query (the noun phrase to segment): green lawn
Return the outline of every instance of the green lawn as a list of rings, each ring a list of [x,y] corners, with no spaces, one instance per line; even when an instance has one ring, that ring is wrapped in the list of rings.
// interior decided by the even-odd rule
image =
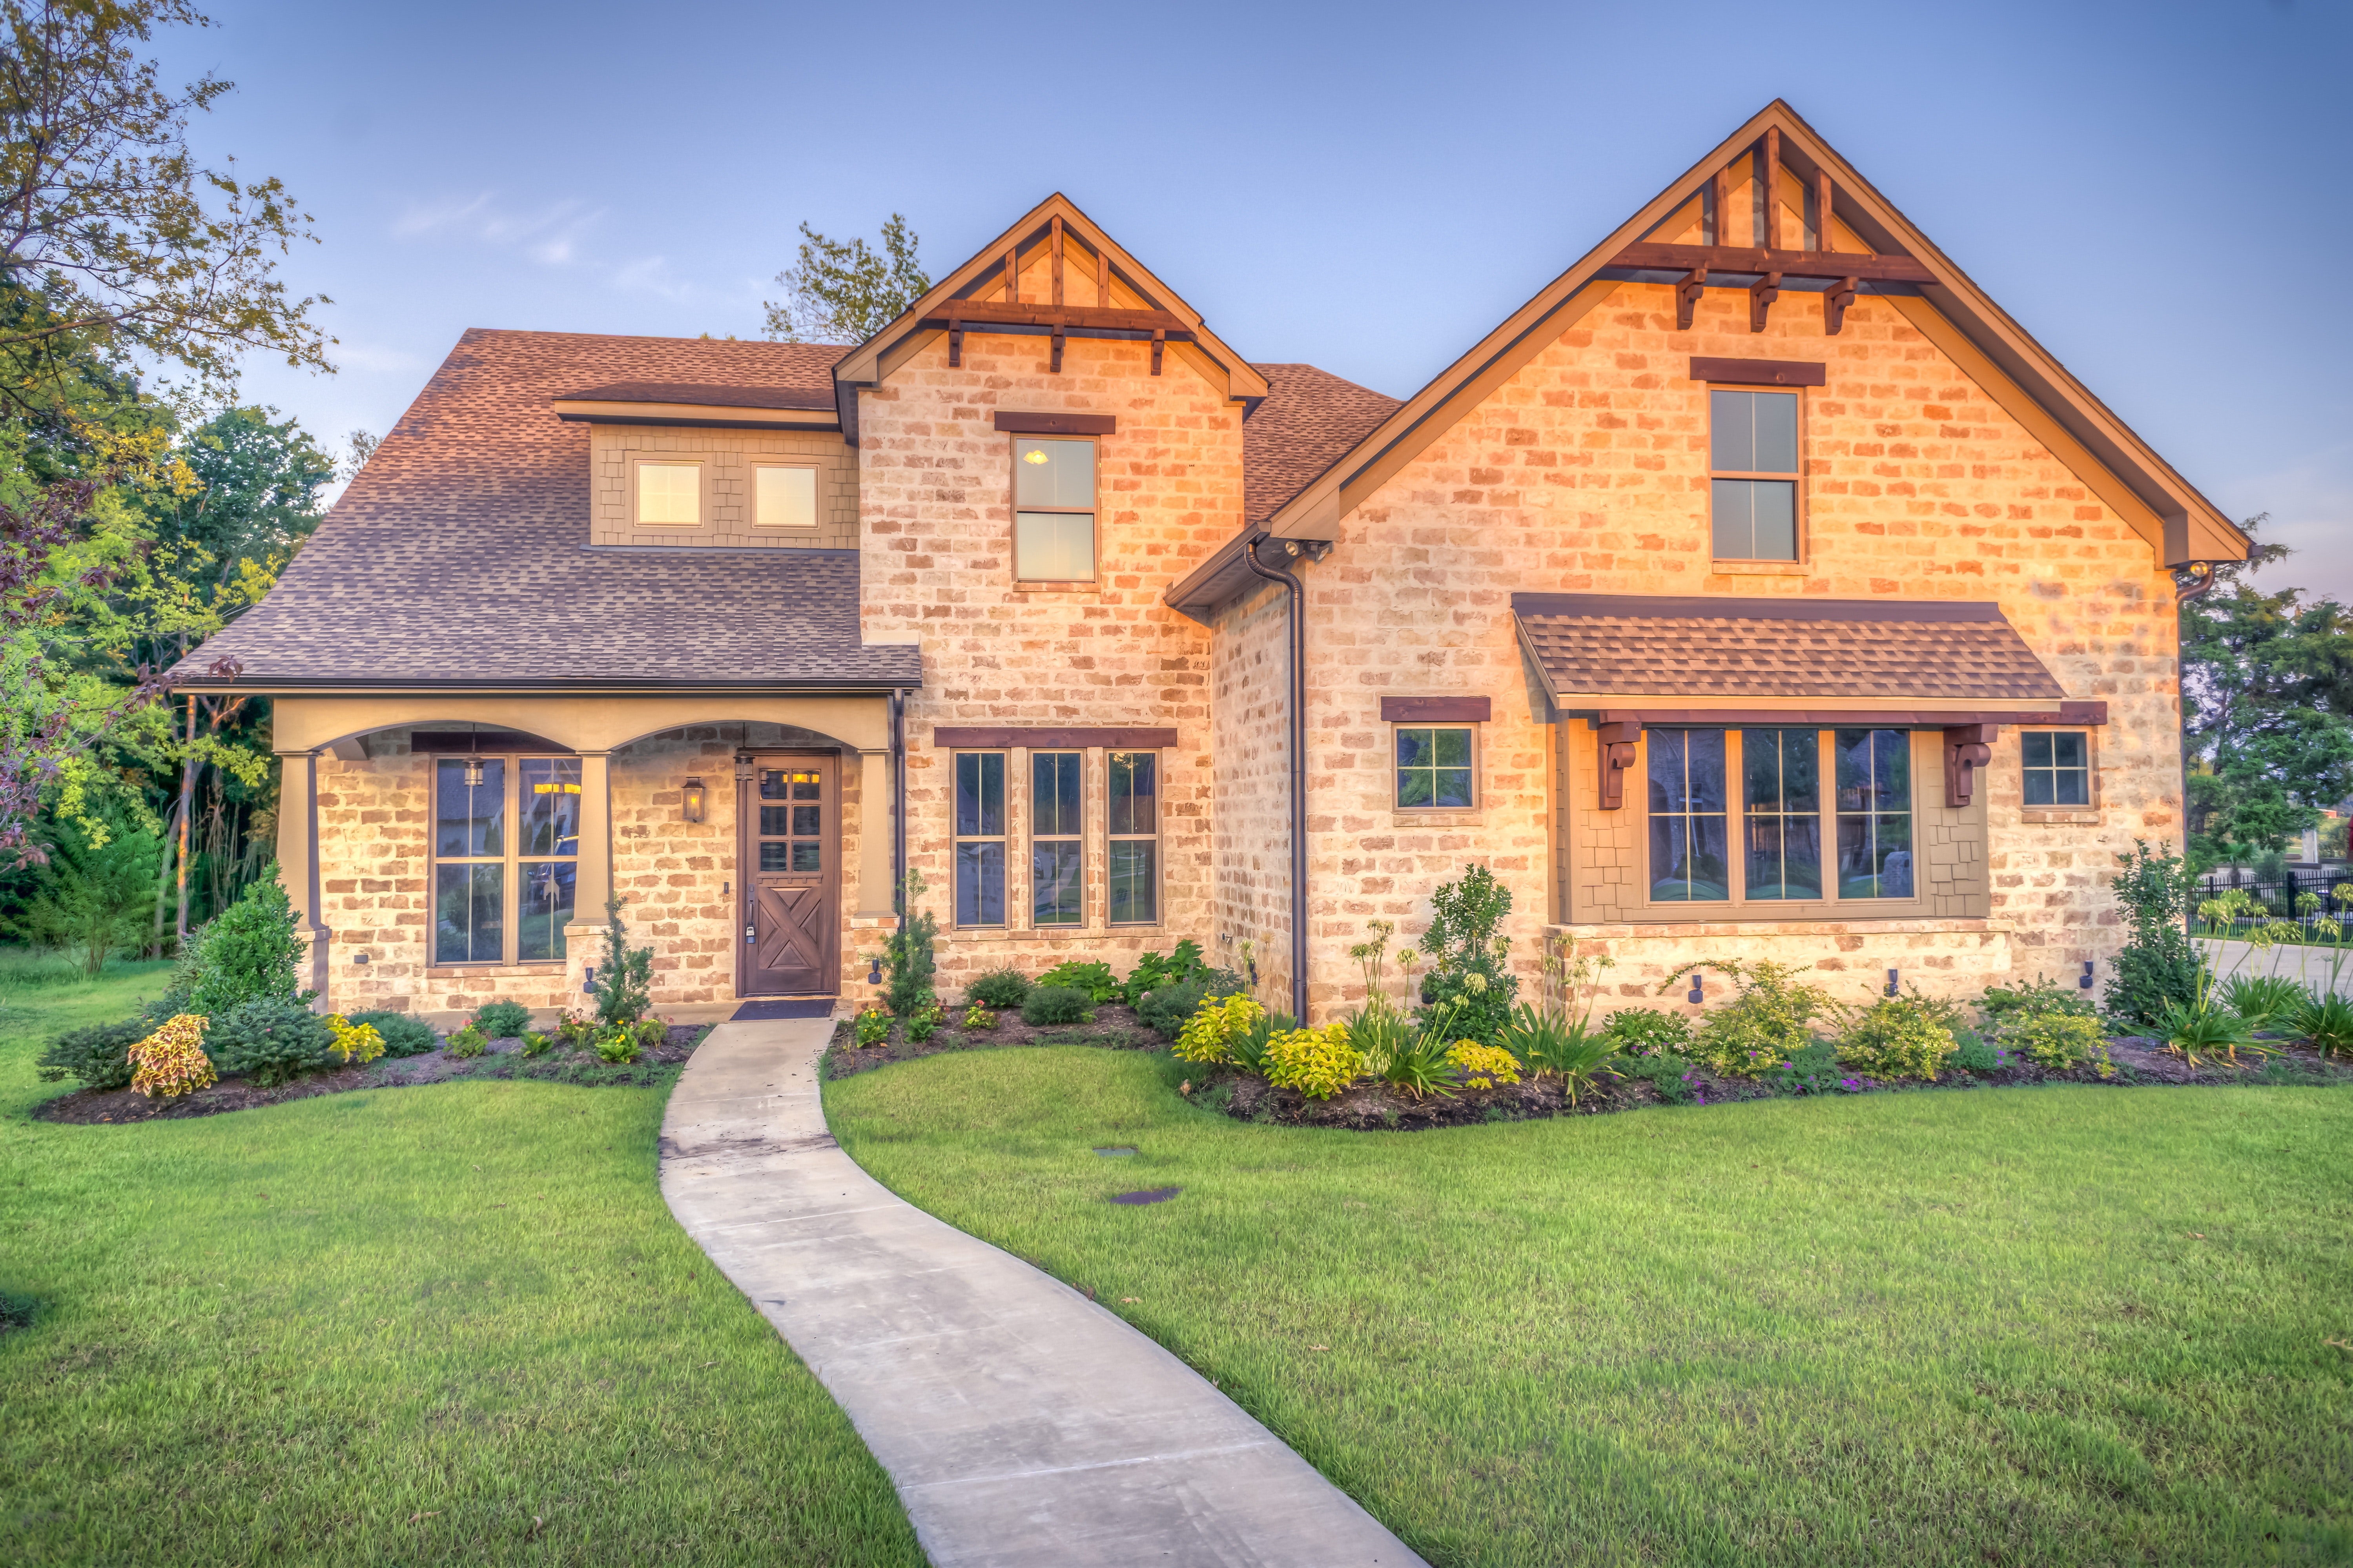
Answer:
[[[482,1082],[342,1094],[212,1118],[120,1127],[58,1127],[28,1121],[26,1107],[62,1088],[36,1080],[37,1045],[64,1026],[121,1016],[159,974],[129,968],[95,984],[25,986],[12,963],[0,965],[0,1295],[37,1302],[32,1328],[0,1334],[0,1563],[920,1563],[923,1559],[888,1479],[811,1374],[673,1223],[655,1185],[662,1090]]]
[[[1435,1563],[2232,1563],[2343,1561],[2353,1554],[2353,1092],[2339,1089],[2042,1089],[1782,1100],[1415,1133],[1368,1134],[1239,1124],[1181,1101],[1166,1058],[1034,1047],[938,1056],[828,1085],[829,1116],[843,1146],[895,1191],[1097,1295],[1217,1382]],[[1171,1184],[1184,1191],[1157,1207],[1112,1206],[1111,1193]],[[1135,1158],[1099,1158],[1091,1145],[1135,1143]]]

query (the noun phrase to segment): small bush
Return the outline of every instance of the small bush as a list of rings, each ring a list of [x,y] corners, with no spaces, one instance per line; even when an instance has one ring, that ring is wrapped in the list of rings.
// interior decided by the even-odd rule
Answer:
[[[2124,869],[2110,880],[2131,929],[2131,936],[2116,959],[2104,998],[2112,1015],[2144,1024],[2155,1024],[2175,1005],[2190,1009],[2200,997],[2200,963],[2186,931],[2196,880],[2187,866],[2162,840],[2154,853],[2145,842],[2136,838],[2133,852],[2116,856]]]
[[[1008,966],[990,971],[980,975],[965,987],[965,999],[969,1004],[980,1004],[994,1009],[1018,1009],[1027,998],[1031,987],[1030,983],[1018,969]]]
[[[1140,1005],[1145,995],[1164,985],[1205,972],[1207,967],[1200,946],[1189,938],[1178,942],[1173,956],[1165,958],[1156,952],[1143,953],[1123,986],[1124,998],[1131,1006]]]
[[[1998,1045],[2049,1070],[2067,1071],[2087,1065],[2094,1066],[2103,1079],[2115,1073],[2105,1040],[2097,1019],[2073,1013],[2052,1012],[2027,1016],[2004,1026],[1997,1037]]]
[[[490,1037],[478,1025],[470,1023],[448,1036],[446,1043],[447,1054],[453,1058],[478,1058],[485,1054]]]
[[[1885,998],[1852,1015],[1837,1042],[1837,1060],[1882,1079],[1910,1078],[1934,1080],[1946,1058],[1958,1047],[1949,1020],[1954,1010],[1950,1004],[1913,994]],[[1792,1050],[1789,1060],[1800,1053]]]
[[[149,1098],[175,1098],[216,1082],[215,1068],[203,1047],[206,1020],[200,1016],[183,1014],[167,1020],[161,1027],[131,1047],[129,1054],[135,1067],[130,1087]]]
[[[961,1026],[968,1030],[985,1030],[997,1028],[998,1022],[997,1013],[976,1002],[967,1008],[963,1017]]]
[[[607,900],[606,910],[607,928],[603,963],[599,964],[589,990],[596,999],[597,1022],[607,1028],[636,1024],[649,1006],[653,952],[650,947],[630,948],[617,893]]]
[[[1778,1066],[1811,1043],[1811,1023],[1834,1012],[1834,1004],[1820,987],[1793,983],[1798,968],[1767,961],[1690,963],[1669,976],[1659,989],[1662,994],[1698,968],[1715,969],[1732,980],[1737,990],[1734,1000],[1705,1013],[1698,1027],[1693,1053],[1720,1077],[1753,1076]]]
[[[1227,1065],[1234,1060],[1230,1047],[1236,1037],[1264,1017],[1264,1008],[1246,994],[1221,998],[1206,998],[1180,1031],[1173,1053],[1179,1059],[1203,1065]]]
[[[2230,977],[2222,986],[2222,1002],[2254,1031],[2284,1027],[2307,997],[2302,983],[2284,975],[2245,975]]]
[[[142,1016],[111,1024],[88,1026],[61,1035],[41,1052],[37,1064],[41,1079],[58,1081],[70,1076],[90,1089],[114,1090],[131,1087],[135,1069],[130,1049],[156,1031],[157,1020]]]
[[[888,973],[886,990],[887,1007],[895,1016],[911,1017],[927,1009],[935,1000],[937,918],[928,910],[914,910],[913,902],[928,887],[920,872],[910,869],[903,878],[894,907],[905,917],[901,928],[894,929],[886,942],[882,963]]]
[[[888,1038],[893,1021],[892,1015],[878,1005],[870,1008],[860,1014],[855,1023],[854,1037],[857,1045],[862,1048],[882,1044]]]
[[[1522,1003],[1503,1033],[1503,1046],[1517,1057],[1532,1073],[1560,1076],[1568,1102],[1575,1106],[1622,1054],[1621,1038],[1606,1027],[1595,1030],[1585,1017],[1572,1020],[1559,1008],[1538,1009]],[[1669,1015],[1643,1014],[1656,1018]]]
[[[1451,1098],[1462,1075],[1450,1059],[1454,1038],[1451,1028],[1453,1010],[1449,1008],[1434,1018],[1425,1018],[1418,1028],[1410,1029],[1391,1048],[1390,1059],[1379,1077],[1388,1084],[1420,1099],[1431,1093]]]
[[[904,1037],[911,1043],[920,1044],[928,1040],[938,1027],[939,1019],[935,1012],[928,1010],[907,1021],[904,1029]]]
[[[1271,1044],[1274,1037],[1294,1031],[1298,1027],[1296,1020],[1287,1014],[1277,1012],[1261,1012],[1243,1030],[1228,1037],[1227,1046],[1231,1064],[1243,1070],[1264,1076]]]
[[[1671,1104],[1688,1104],[1695,1097],[1691,1077],[1695,1064],[1683,1057],[1669,1054],[1625,1058],[1618,1069],[1622,1076],[1649,1083],[1662,1100]]]
[[[1298,1029],[1271,1037],[1266,1052],[1266,1077],[1271,1084],[1295,1089],[1307,1099],[1330,1100],[1360,1075],[1363,1060],[1349,1042],[1345,1026],[1335,1025],[1321,1029]]]
[[[491,1039],[520,1037],[529,1026],[529,1010],[519,1003],[501,999],[484,1004],[473,1016],[471,1023]]]
[[[1788,1060],[1762,1076],[1780,1092],[1820,1094],[1860,1089],[1860,1082],[1845,1076],[1841,1068],[1838,1047],[1827,1042],[1816,1042],[1797,1052]]]
[[[2014,988],[1994,987],[1987,989],[1979,1004],[1989,1024],[1997,1026],[2014,1017],[2053,1013],[2094,1016],[2096,1010],[2089,995],[2081,988],[2062,984],[2038,973],[2033,983]]]
[[[1432,921],[1419,941],[1432,967],[1421,980],[1419,995],[1426,1007],[1451,1012],[1454,1034],[1492,1045],[1511,1017],[1519,983],[1508,963],[1509,939],[1497,933],[1513,906],[1513,892],[1484,866],[1469,865],[1459,881],[1440,885],[1431,891]]]
[[[1108,963],[1065,961],[1041,974],[1036,983],[1038,988],[1074,989],[1082,993],[1091,1003],[1100,1005],[1123,1001],[1125,994],[1124,986],[1115,978]]]
[[[639,1032],[634,1026],[608,1026],[596,1035],[594,1048],[600,1060],[609,1065],[624,1065],[635,1062],[643,1051]]]
[[[1977,1032],[1967,1030],[1956,1030],[1957,1047],[1948,1063],[1956,1068],[1981,1074],[1995,1072],[2006,1064],[2007,1053],[1989,1043]]]
[[[195,940],[197,949],[193,989],[188,1010],[219,1020],[244,1002],[259,1000],[294,1000],[298,989],[297,963],[303,948],[294,936],[295,920],[274,863],[236,902],[202,928]]]
[[[668,1020],[658,1017],[641,1019],[634,1027],[634,1033],[642,1050],[650,1051],[657,1049],[667,1042],[670,1026]]]
[[[1221,988],[1216,982],[1217,976],[1204,975],[1170,983],[1147,993],[1136,1010],[1140,1020],[1163,1037],[1173,1040],[1206,998],[1234,994],[1244,988],[1239,984]]]
[[[1482,1046],[1473,1040],[1457,1040],[1447,1053],[1445,1060],[1460,1073],[1465,1087],[1482,1089],[1517,1083],[1520,1079],[1519,1063],[1509,1050],[1499,1047]]]
[[[2225,1009],[2207,1004],[2187,1005],[2168,1002],[2158,1020],[2158,1032],[2166,1048],[2182,1057],[2192,1068],[2204,1066],[2225,1054],[2235,1062],[2237,1049],[2253,1042],[2244,1021]]]
[[[222,1076],[240,1076],[259,1086],[275,1086],[331,1065],[332,1031],[327,1021],[290,996],[249,999],[213,1020],[206,1037],[206,1049]]]
[[[585,1047],[592,1042],[595,1035],[595,1026],[592,1020],[583,1015],[567,1011],[559,1017],[555,1032],[559,1039],[571,1047]]]
[[[1613,1011],[1603,1028],[1629,1058],[1689,1054],[1694,1046],[1694,1031],[1689,1017],[1641,1007]]]
[[[554,1037],[547,1034],[534,1031],[528,1031],[522,1036],[522,1055],[528,1058],[536,1058],[546,1054],[554,1043]]]
[[[371,1025],[353,1023],[342,1015],[331,1015],[326,1021],[330,1033],[329,1050],[341,1064],[364,1066],[385,1055],[385,1042],[380,1033]]]
[[[1034,1026],[1076,1024],[1092,1020],[1092,999],[1088,993],[1074,987],[1046,984],[1042,976],[1039,984],[1033,989],[1020,1009],[1020,1016],[1025,1022]]]
[[[386,1010],[376,1010],[350,1015],[352,1024],[367,1026],[375,1029],[384,1041],[384,1055],[388,1058],[406,1058],[424,1054],[434,1049],[438,1043],[438,1037],[429,1024],[411,1015]]]
[[[2294,1014],[2294,1028],[2322,1056],[2353,1056],[2353,1004],[2337,994],[2308,994]]]

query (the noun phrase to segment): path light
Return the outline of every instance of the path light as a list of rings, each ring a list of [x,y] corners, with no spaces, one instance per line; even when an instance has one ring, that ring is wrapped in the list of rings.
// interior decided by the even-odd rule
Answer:
[[[706,794],[704,781],[697,776],[685,779],[682,800],[682,818],[686,823],[698,824],[704,822]]]
[[[2083,963],[2083,973],[2078,981],[2079,988],[2088,991],[2094,987],[2094,961],[2085,959]]]
[[[1896,997],[1900,994],[1899,972],[1897,968],[1892,967],[1887,970],[1887,979],[1883,994],[1890,998]]]

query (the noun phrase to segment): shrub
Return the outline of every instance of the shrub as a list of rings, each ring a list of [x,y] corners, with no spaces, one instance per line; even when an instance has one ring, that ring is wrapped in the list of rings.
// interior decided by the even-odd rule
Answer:
[[[1232,1062],[1231,1045],[1236,1036],[1244,1032],[1265,1016],[1265,1011],[1252,997],[1240,994],[1223,998],[1206,998],[1180,1031],[1173,1053],[1178,1059],[1203,1065],[1223,1065]]]
[[[78,822],[63,821],[48,847],[47,863],[37,872],[33,891],[12,918],[0,924],[35,944],[76,952],[86,975],[97,977],[111,952],[143,941],[156,901],[156,871],[164,856],[162,841],[153,834],[113,820],[99,833]]]
[[[384,1056],[390,1058],[407,1058],[430,1052],[438,1043],[438,1037],[429,1024],[411,1015],[386,1010],[360,1012],[350,1016],[352,1024],[368,1026],[376,1029],[384,1043]]]
[[[2118,956],[2104,998],[2111,1014],[2142,1024],[2158,1024],[2174,1005],[2191,1009],[2200,997],[2199,962],[2186,931],[2195,881],[2189,868],[2163,840],[2155,854],[2144,841],[2135,839],[2133,853],[2116,855],[2123,870],[2111,879],[2132,932]]]
[[[1266,1078],[1273,1085],[1295,1089],[1307,1099],[1329,1100],[1361,1075],[1362,1059],[1350,1042],[1346,1027],[1334,1024],[1321,1030],[1301,1028],[1272,1037],[1266,1050]]]
[[[882,962],[888,972],[885,997],[891,1013],[908,1017],[925,1010],[935,999],[937,920],[930,911],[913,912],[913,901],[927,889],[922,873],[910,869],[903,878],[897,907],[905,918],[886,942]]]
[[[2298,981],[2284,975],[2233,975],[2222,984],[2222,1002],[2254,1031],[2284,1026],[2307,997],[2304,986]]]
[[[129,1056],[135,1068],[129,1087],[150,1098],[175,1098],[216,1082],[215,1066],[203,1047],[207,1021],[202,1016],[184,1014],[172,1017],[160,1027],[130,1047]]]
[[[1131,1006],[1140,1005],[1145,995],[1162,985],[1205,972],[1207,968],[1199,944],[1189,938],[1177,942],[1173,957],[1164,958],[1156,952],[1143,953],[1123,986],[1124,998]]]
[[[1382,1080],[1419,1099],[1432,1092],[1450,1098],[1461,1079],[1461,1073],[1448,1058],[1455,1038],[1451,1012],[1441,1012],[1425,1018],[1394,1045],[1387,1068],[1378,1075]]]
[[[642,1018],[649,1005],[652,954],[650,947],[629,948],[618,895],[607,899],[606,912],[607,924],[604,961],[589,988],[596,1002],[596,1021],[606,1027],[633,1025]]]
[[[1618,1070],[1622,1076],[1648,1082],[1662,1101],[1672,1104],[1690,1103],[1695,1096],[1692,1078],[1694,1063],[1685,1058],[1670,1054],[1625,1058]]]
[[[1446,1055],[1445,1060],[1460,1073],[1466,1087],[1482,1089],[1516,1083],[1520,1080],[1519,1063],[1510,1051],[1500,1047],[1483,1046],[1468,1039],[1455,1041]]]
[[[2294,1028],[2322,1056],[2353,1056],[2353,1003],[2333,993],[2307,994],[2294,1014]]]
[[[1271,1042],[1276,1036],[1292,1032],[1297,1028],[1297,1022],[1290,1015],[1278,1012],[1261,1012],[1242,1030],[1228,1037],[1227,1045],[1231,1063],[1240,1069],[1264,1076]]]
[[[635,1036],[641,1048],[649,1051],[658,1048],[667,1041],[669,1027],[668,1021],[658,1017],[650,1017],[639,1021],[634,1027]]]
[[[1641,1007],[1613,1011],[1604,1026],[1605,1032],[1619,1044],[1620,1048],[1629,1057],[1688,1054],[1694,1047],[1694,1035],[1689,1017]]]
[[[903,1034],[909,1042],[918,1044],[927,1041],[938,1027],[939,1019],[935,1012],[928,1010],[907,1021]]]
[[[2102,1078],[2112,1076],[2114,1069],[2098,1020],[2079,1014],[2050,1012],[2027,1016],[2004,1026],[1997,1038],[1999,1045],[2047,1069],[2065,1071],[2089,1064],[2096,1067]]]
[[[1977,1032],[1967,1030],[1956,1030],[1957,1049],[1949,1059],[1950,1065],[1957,1068],[1977,1073],[1992,1073],[2006,1064],[2006,1053],[1987,1041]]]
[[[967,1029],[992,1029],[997,1026],[998,1019],[997,1013],[976,1002],[966,1009],[962,1020],[962,1027]]]
[[[1785,1062],[1811,1043],[1810,1024],[1833,1011],[1835,1006],[1820,987],[1793,984],[1798,968],[1772,962],[1704,961],[1683,966],[1658,987],[1662,994],[1696,969],[1713,968],[1732,980],[1736,988],[1736,999],[1705,1014],[1697,1029],[1693,1054],[1721,1076],[1752,1076]]]
[[[2096,1016],[2094,1003],[2082,988],[2066,985],[2039,974],[2032,983],[2014,988],[1994,987],[1986,990],[1979,1005],[1989,1023],[1997,1026],[2013,1017],[2050,1013],[2069,1014],[2089,1017]]]
[[[2213,1005],[2188,1005],[2176,1002],[2168,1004],[2158,1021],[2158,1032],[2166,1048],[2181,1056],[2192,1068],[2202,1066],[2225,1054],[2234,1062],[2238,1047],[2253,1043],[2243,1020],[2226,1010]]]
[[[1783,1093],[1826,1093],[1860,1088],[1860,1083],[1842,1075],[1839,1058],[1839,1048],[1830,1043],[1818,1041],[1796,1052],[1789,1059],[1762,1075]]]
[[[297,963],[303,948],[294,936],[295,920],[274,864],[227,910],[202,928],[195,939],[197,951],[188,1011],[218,1019],[248,1000],[294,1000],[298,988]]]
[[[636,1062],[642,1051],[639,1034],[633,1026],[607,1026],[596,1034],[593,1047],[600,1060],[609,1065],[626,1065]]]
[[[489,1037],[477,1025],[470,1023],[448,1036],[446,1042],[447,1054],[452,1058],[479,1058],[486,1052]]]
[[[547,1053],[554,1044],[554,1038],[551,1035],[535,1031],[528,1031],[522,1036],[522,1055],[528,1058],[540,1057]]]
[[[1174,1039],[1205,998],[1227,996],[1246,991],[1243,979],[1229,971],[1218,970],[1166,984],[1149,992],[1137,1010],[1140,1020],[1166,1038]]]
[[[892,1026],[892,1016],[879,1005],[868,1008],[858,1016],[854,1027],[854,1038],[858,1047],[866,1047],[880,1045],[887,1039]]]
[[[1099,1005],[1118,1002],[1124,998],[1124,987],[1114,978],[1109,963],[1066,961],[1042,973],[1035,984],[1038,988],[1072,989],[1082,993],[1089,1002]]]
[[[327,1021],[290,996],[249,999],[212,1020],[206,1034],[206,1049],[222,1076],[239,1076],[259,1086],[275,1086],[328,1066],[332,1034]]]
[[[1020,1009],[1020,1016],[1025,1022],[1034,1026],[1067,1025],[1091,1021],[1093,1016],[1090,994],[1074,987],[1048,984],[1042,976],[1040,984],[1032,990]]]
[[[1018,1008],[1026,999],[1031,984],[1018,969],[1008,966],[989,971],[977,977],[965,990],[966,1003],[985,1005],[991,1008]]]
[[[482,1005],[473,1016],[471,1022],[492,1039],[520,1037],[529,1026],[529,1010],[521,1004],[509,1000],[495,1000]]]
[[[1493,1043],[1510,1018],[1519,983],[1507,965],[1509,939],[1497,934],[1497,927],[1513,908],[1513,894],[1485,866],[1468,866],[1459,881],[1441,885],[1432,892],[1433,920],[1419,942],[1432,969],[1421,983],[1420,998],[1427,1007],[1452,1009],[1453,1027],[1461,1035],[1488,1045]]]
[[[1915,1078],[1934,1081],[1943,1062],[1957,1047],[1950,1021],[1954,1010],[1951,1004],[1913,994],[1884,998],[1851,1015],[1837,1042],[1837,1059],[1872,1076],[1885,1079]],[[1792,1061],[1805,1047],[1788,1053]]]
[[[593,1021],[579,1014],[568,1011],[560,1016],[555,1031],[558,1037],[570,1047],[582,1047],[587,1046],[593,1040],[595,1030]]]
[[[1523,1003],[1502,1035],[1504,1047],[1519,1058],[1532,1074],[1560,1076],[1568,1102],[1576,1105],[1622,1053],[1622,1043],[1609,1028],[1594,1029],[1586,1018],[1571,1019],[1556,1008],[1537,1009]]]
[[[353,1023],[342,1015],[332,1015],[326,1020],[330,1034],[329,1051],[343,1065],[365,1065],[385,1055],[385,1044],[380,1033],[371,1025]]]
[[[157,1020],[144,1016],[115,1023],[91,1026],[64,1033],[43,1050],[37,1062],[40,1079],[56,1082],[70,1076],[92,1090],[114,1090],[131,1087],[135,1070],[130,1050],[156,1031]]]

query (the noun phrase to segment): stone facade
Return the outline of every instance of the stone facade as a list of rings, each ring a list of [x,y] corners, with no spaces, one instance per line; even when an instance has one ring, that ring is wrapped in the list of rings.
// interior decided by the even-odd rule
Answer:
[[[1288,1011],[1293,989],[1290,851],[1289,637],[1286,591],[1275,584],[1264,584],[1222,609],[1212,626],[1212,741],[1215,777],[1214,958],[1254,982],[1253,990],[1267,1005]]]

